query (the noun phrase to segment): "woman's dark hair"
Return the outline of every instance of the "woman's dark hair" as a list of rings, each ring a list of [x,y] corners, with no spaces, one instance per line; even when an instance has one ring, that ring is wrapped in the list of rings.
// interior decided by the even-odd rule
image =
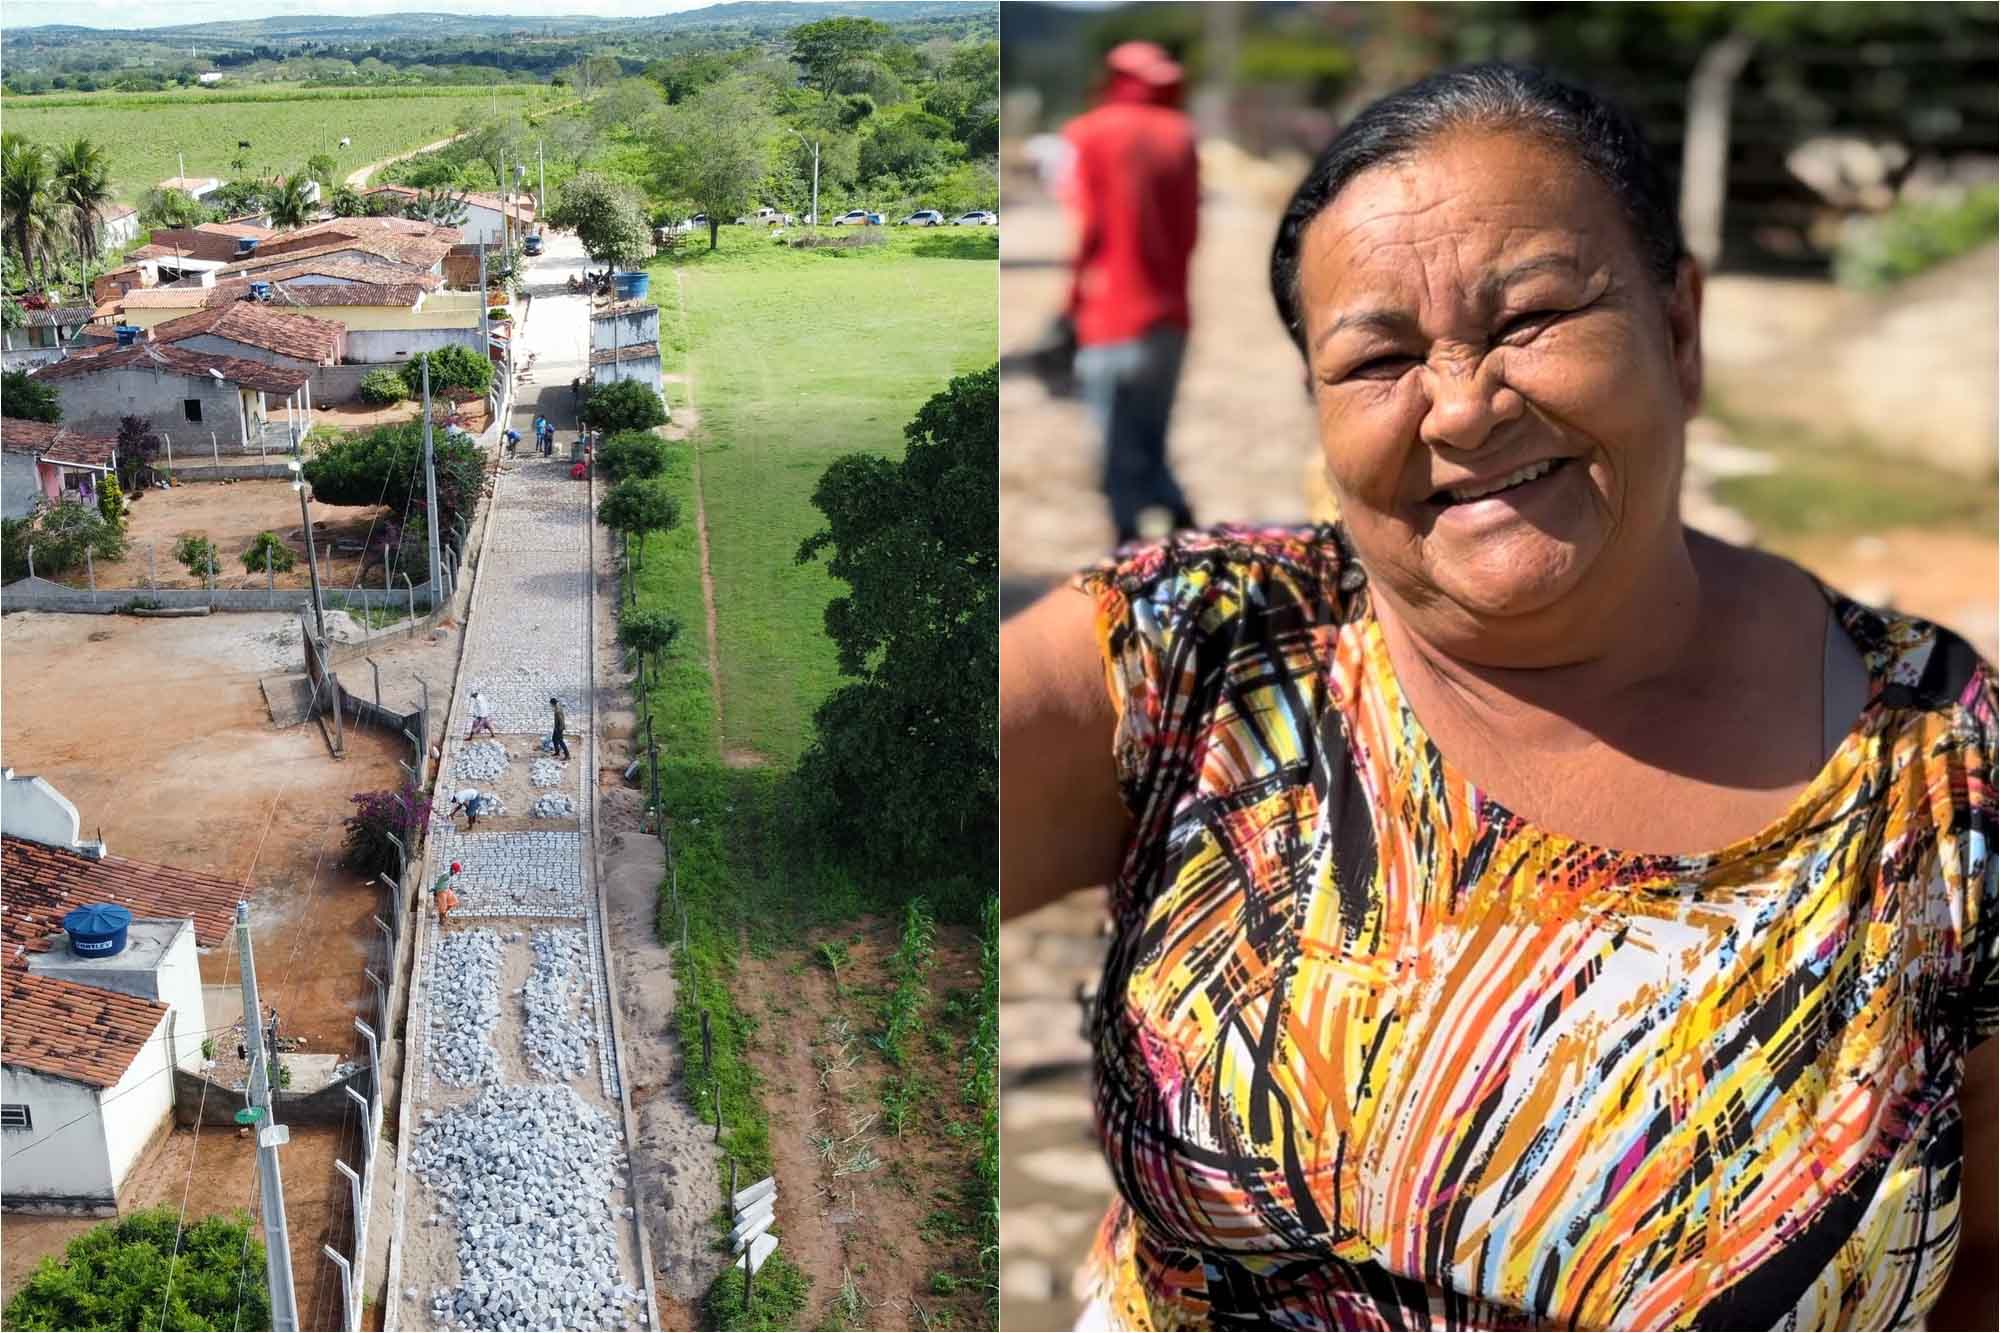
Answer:
[[[1437,137],[1455,130],[1507,131],[1537,135],[1572,154],[1609,188],[1626,214],[1642,261],[1655,279],[1670,286],[1686,252],[1675,201],[1646,138],[1629,116],[1604,98],[1537,69],[1491,61],[1439,72],[1369,104],[1323,151],[1293,195],[1280,224],[1270,263],[1271,286],[1284,326],[1303,353],[1306,341],[1298,301],[1299,253],[1302,234],[1357,174],[1376,166],[1407,159]]]

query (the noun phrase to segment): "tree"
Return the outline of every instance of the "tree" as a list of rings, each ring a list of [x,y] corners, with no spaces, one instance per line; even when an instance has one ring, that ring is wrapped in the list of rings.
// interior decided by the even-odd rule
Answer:
[[[385,505],[400,515],[414,507],[419,515],[423,508],[422,453],[423,422],[411,421],[349,434],[322,449],[304,464],[304,477],[313,486],[313,498],[321,504],[365,506]],[[470,439],[438,432],[434,439],[441,535],[451,533],[459,521],[470,521],[484,477],[484,455]]]
[[[290,572],[295,566],[296,558],[286,545],[273,531],[265,530],[259,532],[242,556],[245,567],[248,571],[270,570],[277,573]]]
[[[670,530],[679,523],[678,503],[657,482],[633,478],[614,485],[599,504],[598,518],[607,526],[624,534],[628,541],[637,538],[637,554],[642,558],[645,539],[650,533]]]
[[[24,370],[12,370],[0,375],[0,415],[13,418],[54,424],[60,421],[61,411],[59,396],[54,388],[33,378]]]
[[[62,230],[52,170],[45,149],[17,134],[0,134],[0,209],[10,250],[19,258],[31,280],[54,249],[54,243]]]
[[[328,205],[335,217],[346,218],[364,215],[367,211],[367,202],[358,190],[348,185],[342,185],[332,190],[328,200]]]
[[[665,116],[665,138],[656,153],[656,170],[662,193],[688,199],[709,216],[710,249],[716,248],[720,220],[747,212],[758,204],[757,193],[764,180],[773,126],[761,102],[745,80],[737,79],[708,86]]]
[[[209,196],[211,206],[222,217],[227,218],[259,213],[269,208],[274,190],[267,182],[238,178],[223,185]]]
[[[52,163],[52,188],[55,206],[64,215],[76,250],[89,259],[95,259],[100,251],[100,234],[104,211],[112,201],[108,158],[104,150],[85,137],[79,137],[57,151]]]
[[[648,430],[666,423],[668,415],[658,393],[648,385],[636,380],[619,380],[591,390],[578,415],[586,427],[609,435]]]
[[[272,1318],[267,1288],[264,1247],[247,1214],[216,1215],[183,1224],[178,1208],[163,1207],[139,1211],[95,1227],[70,1242],[62,1258],[47,1257],[6,1303],[5,1322],[11,1329],[82,1330],[153,1328],[204,1330],[268,1327]]]
[[[677,618],[662,611],[630,607],[621,612],[617,638],[623,647],[640,654],[642,663],[650,659],[656,669],[660,658],[670,651],[680,632],[681,626]]]
[[[635,128],[663,107],[663,99],[657,86],[642,78],[628,78],[613,83],[597,98],[590,111],[591,122],[602,132]]]
[[[428,824],[431,812],[431,800],[406,780],[400,789],[355,793],[350,798],[357,811],[344,819],[349,866],[368,877],[385,873],[400,876],[404,871],[395,841],[400,840],[405,850],[412,848]]]
[[[890,34],[889,26],[874,20],[841,16],[795,27],[789,34],[791,59],[803,69],[806,83],[828,98],[848,67],[880,46]]]
[[[588,119],[576,116],[563,116],[552,120],[545,128],[545,150],[549,156],[574,168],[579,167],[595,146],[598,132]]]
[[[329,154],[323,152],[310,155],[305,164],[305,172],[308,177],[319,182],[324,189],[330,190],[334,189],[334,177],[337,170],[337,164],[334,158]]]
[[[471,394],[485,393],[491,386],[493,363],[462,344],[451,344],[433,351],[420,353],[404,364],[401,373],[410,398],[421,398],[423,390],[423,370],[427,362],[430,369],[430,390],[435,397],[455,390]]]
[[[194,199],[189,193],[174,189],[155,189],[144,195],[140,210],[140,222],[144,227],[188,228],[213,219],[217,212]]]
[[[665,468],[666,459],[663,441],[648,431],[628,431],[610,436],[594,453],[597,463],[613,483],[632,477],[651,477],[659,475]]]
[[[424,189],[403,204],[402,215],[406,218],[446,226],[463,226],[468,216],[469,191],[461,190],[455,195],[448,189]]]
[[[104,521],[122,534],[124,532],[127,506],[122,489],[115,474],[105,474],[99,483],[97,492],[99,512]]]
[[[138,490],[153,483],[153,461],[163,447],[164,440],[154,429],[148,419],[137,415],[128,415],[121,418],[117,433],[118,476],[126,491]]]
[[[639,196],[632,189],[597,172],[579,172],[559,188],[557,200],[545,218],[548,224],[576,232],[592,261],[623,268],[638,265],[651,255],[651,238]]]
[[[602,55],[585,56],[563,71],[570,86],[574,88],[581,99],[588,103],[622,73],[622,66],[615,58]]]
[[[849,588],[829,605],[824,619],[844,673],[857,679],[828,698],[815,715],[815,737],[795,774],[801,807],[822,838],[857,865],[901,876],[964,875],[990,896],[990,869],[997,846],[995,808],[998,786],[996,699],[998,524],[991,498],[997,487],[997,367],[958,377],[925,404],[905,430],[908,447],[901,462],[859,453],[838,459],[823,473],[812,498],[828,524],[801,544],[800,564],[828,555],[828,570]]]
[[[482,162],[493,176],[497,188],[506,188],[505,169],[507,163],[521,160],[527,144],[526,126],[517,114],[495,119],[483,119],[476,110],[468,109],[458,125],[465,137],[460,146],[468,159]]]
[[[296,173],[286,179],[267,196],[272,225],[280,229],[296,228],[307,224],[314,211],[314,205],[308,196],[309,178]]]
[[[219,570],[219,556],[214,544],[205,534],[190,534],[181,538],[174,548],[174,558],[196,577],[204,577]]]

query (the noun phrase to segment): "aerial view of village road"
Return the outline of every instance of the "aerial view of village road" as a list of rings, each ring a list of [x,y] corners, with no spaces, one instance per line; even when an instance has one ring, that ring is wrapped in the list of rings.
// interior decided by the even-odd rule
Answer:
[[[0,285],[4,285],[0,954],[0,1328],[165,1330],[995,1328],[999,1303],[996,826],[999,9],[991,0],[525,3],[124,5],[22,0],[0,29]]]

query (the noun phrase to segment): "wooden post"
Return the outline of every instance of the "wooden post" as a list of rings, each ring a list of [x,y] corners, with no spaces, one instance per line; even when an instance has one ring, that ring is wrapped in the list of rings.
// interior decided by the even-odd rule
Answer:
[[[219,444],[217,433],[212,431],[211,434],[213,461],[219,463]]]
[[[149,543],[149,589],[157,591],[156,543]]]
[[[88,584],[92,599],[95,600],[96,590],[94,575],[94,559],[92,549],[86,546],[85,551]]]
[[[751,1309],[753,1274],[750,1249],[747,1245],[743,1253],[744,1281],[743,1308],[746,1313]]]
[[[1699,59],[1688,88],[1688,113],[1684,139],[1680,211],[1688,249],[1705,269],[1712,269],[1721,252],[1724,205],[1727,193],[1731,95],[1735,83],[1755,49],[1752,39],[1735,31],[1710,45]]]
[[[730,1158],[730,1209],[732,1221],[737,1217],[737,1211],[735,1203],[735,1196],[737,1192],[737,1162],[733,1155]]]

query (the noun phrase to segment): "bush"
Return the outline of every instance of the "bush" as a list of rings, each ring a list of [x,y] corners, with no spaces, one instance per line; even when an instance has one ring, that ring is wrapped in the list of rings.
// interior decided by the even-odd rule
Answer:
[[[430,369],[430,386],[433,396],[456,390],[471,393],[484,393],[491,387],[493,363],[462,344],[452,344],[435,351],[419,354],[404,365],[401,374],[409,398],[421,397],[424,365],[428,362]]]
[[[422,421],[410,421],[347,434],[306,461],[303,476],[313,486],[314,499],[323,504],[362,506],[387,505],[397,513],[422,512]],[[434,441],[441,534],[450,535],[458,521],[469,522],[484,476],[484,456],[473,441],[437,432]]]
[[[492,306],[487,312],[489,320],[497,322],[507,321],[511,319],[511,313],[505,304]]]
[[[431,819],[431,800],[421,791],[406,781],[399,790],[381,790],[354,794],[349,799],[358,809],[344,820],[348,860],[351,867],[368,878],[384,873],[400,876],[403,870],[391,835],[401,840],[405,849],[414,855],[418,837]]]
[[[175,545],[173,555],[194,576],[203,577],[220,569],[216,548],[206,535],[186,535]]]
[[[0,519],[0,582],[12,582],[27,575],[27,550],[32,529],[32,519],[28,517]]]
[[[625,534],[628,540],[637,538],[637,552],[642,558],[645,539],[650,533],[667,531],[677,525],[679,518],[678,502],[656,482],[632,478],[614,485],[599,504],[598,517],[605,525]]]
[[[101,478],[97,492],[99,512],[104,521],[122,534],[124,530],[126,511],[126,502],[116,476],[108,473]]]
[[[260,532],[243,555],[242,559],[246,569],[252,571],[269,570],[276,573],[288,573],[295,567],[296,558],[282,540],[272,531],[266,530]]]
[[[681,626],[678,618],[661,611],[633,608],[623,611],[618,628],[618,639],[621,645],[655,660],[669,651],[680,633]]]
[[[368,372],[361,380],[358,389],[359,396],[364,403],[376,406],[385,406],[403,401],[409,395],[403,375],[396,370],[382,368]]]
[[[658,437],[643,431],[630,431],[610,436],[596,451],[596,461],[613,483],[630,478],[650,478],[658,475],[665,469],[666,459],[664,444]]]
[[[2000,218],[2000,186],[1987,185],[1953,197],[1901,204],[1878,216],[1852,219],[1844,226],[1834,260],[1834,277],[1843,286],[1873,288],[1889,285],[1992,241]]]
[[[121,418],[117,434],[118,475],[121,486],[128,491],[137,490],[151,484],[155,475],[154,461],[163,447],[163,440],[145,417],[128,415]]]
[[[5,1326],[16,1329],[255,1329],[268,1327],[272,1319],[266,1281],[265,1252],[258,1230],[242,1212],[181,1223],[180,1210],[170,1206],[139,1211],[92,1228],[70,1242],[62,1258],[45,1257],[30,1278],[16,1287],[5,1307]]]
[[[70,499],[52,505],[42,500],[27,518],[28,528],[21,538],[24,565],[27,547],[33,547],[35,571],[39,576],[58,573],[84,565],[87,552],[97,559],[116,560],[126,551],[126,541],[120,529],[106,522],[98,508]]]
[[[609,434],[648,430],[667,422],[668,414],[658,392],[637,380],[620,380],[591,390],[581,409],[580,417],[586,427]]]
[[[55,389],[34,379],[21,369],[0,374],[0,415],[52,424],[59,422],[61,414],[59,399]]]

